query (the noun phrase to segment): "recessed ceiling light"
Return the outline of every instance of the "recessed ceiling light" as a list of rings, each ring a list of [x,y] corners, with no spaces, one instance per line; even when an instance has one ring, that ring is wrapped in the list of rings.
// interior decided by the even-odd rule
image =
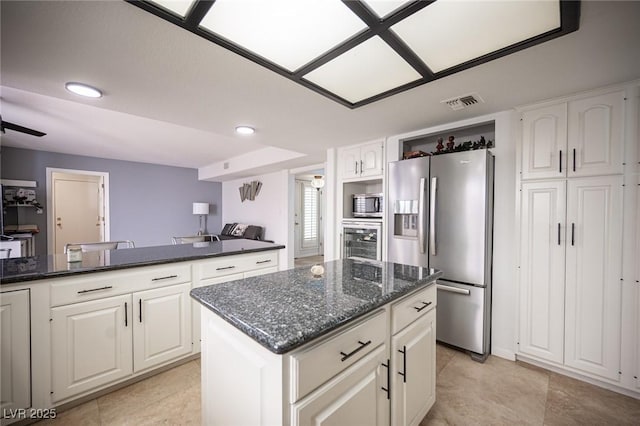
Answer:
[[[74,82],[69,82],[65,84],[66,89],[75,94],[86,97],[94,98],[98,98],[102,97],[102,92],[94,87],[89,86],[85,84]]]
[[[235,129],[237,133],[245,135],[249,135],[255,133],[255,129],[251,127],[247,126],[239,126],[235,128]]]

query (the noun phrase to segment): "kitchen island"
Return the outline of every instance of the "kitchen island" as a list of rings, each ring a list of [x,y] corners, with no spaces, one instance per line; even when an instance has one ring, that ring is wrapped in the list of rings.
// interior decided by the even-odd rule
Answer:
[[[246,279],[193,289],[190,295],[201,303],[203,425],[247,424],[256,425],[349,424],[385,425],[392,424],[418,424],[435,402],[435,333],[436,279],[443,274],[437,270],[384,262],[365,262],[353,260],[340,260],[314,266],[294,269]]]
[[[192,288],[278,271],[278,252],[285,246],[259,241],[238,239],[228,241],[122,249],[83,253],[81,262],[69,263],[65,254],[0,260],[1,272],[0,298],[2,307],[1,325],[3,413],[15,413],[22,409],[33,409],[35,413],[65,404],[138,380],[181,362],[197,357],[200,351],[200,311],[197,303],[188,296]],[[14,417],[0,421],[3,425],[20,418]],[[5,403],[4,395],[11,395],[11,400]]]

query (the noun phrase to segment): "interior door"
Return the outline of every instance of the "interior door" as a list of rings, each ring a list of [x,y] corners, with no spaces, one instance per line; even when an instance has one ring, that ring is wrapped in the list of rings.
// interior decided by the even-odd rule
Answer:
[[[81,242],[95,242],[104,241],[104,199],[103,176],[53,172],[52,196],[54,207],[53,213],[54,221],[53,227],[54,249],[55,253],[63,253],[65,244]]]
[[[295,257],[303,257],[316,255],[320,253],[320,213],[321,209],[320,202],[320,196],[321,192],[317,189],[311,186],[310,181],[302,180],[296,180],[296,191],[295,236],[295,242],[294,253]]]

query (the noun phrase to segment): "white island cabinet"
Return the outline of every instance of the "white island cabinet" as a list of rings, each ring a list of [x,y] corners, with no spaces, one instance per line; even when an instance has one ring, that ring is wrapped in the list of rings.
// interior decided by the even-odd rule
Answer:
[[[202,423],[208,425],[250,424],[255,425],[418,425],[435,402],[435,349],[436,275],[404,289],[393,297],[383,294],[390,284],[384,277],[375,288],[369,280],[375,280],[376,274],[352,265],[350,259],[325,263],[325,277],[304,276],[304,269],[284,271],[257,279],[238,281],[227,285],[193,290],[192,297],[201,302],[202,358]],[[321,323],[336,313],[334,305],[351,308],[364,301],[370,307],[350,320],[348,316],[338,327],[314,337],[304,338],[302,330],[309,331],[310,324]],[[255,306],[266,306],[270,301],[242,304],[235,302],[239,295],[254,294],[257,287],[264,286],[268,300],[281,300],[275,285],[280,285],[291,306],[275,305],[258,311]],[[393,264],[382,263],[380,276],[394,276]],[[288,341],[281,329],[289,329],[292,343]],[[320,307],[307,302],[323,300]],[[405,274],[401,279],[412,282]],[[380,303],[371,303],[377,297]]]

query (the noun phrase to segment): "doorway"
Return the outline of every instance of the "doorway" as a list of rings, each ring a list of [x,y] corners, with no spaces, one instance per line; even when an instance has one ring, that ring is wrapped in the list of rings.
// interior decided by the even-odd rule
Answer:
[[[108,192],[109,173],[100,172],[47,168],[47,226],[48,254],[54,254],[63,253],[65,244],[83,242],[100,242],[109,240]]]
[[[323,176],[323,170],[316,170],[295,176],[294,215],[294,262],[295,266],[301,266],[310,262],[314,264],[323,262],[324,247],[323,240],[324,235],[323,228],[323,204],[324,192],[322,188],[316,188],[312,186],[312,181],[315,176]]]

